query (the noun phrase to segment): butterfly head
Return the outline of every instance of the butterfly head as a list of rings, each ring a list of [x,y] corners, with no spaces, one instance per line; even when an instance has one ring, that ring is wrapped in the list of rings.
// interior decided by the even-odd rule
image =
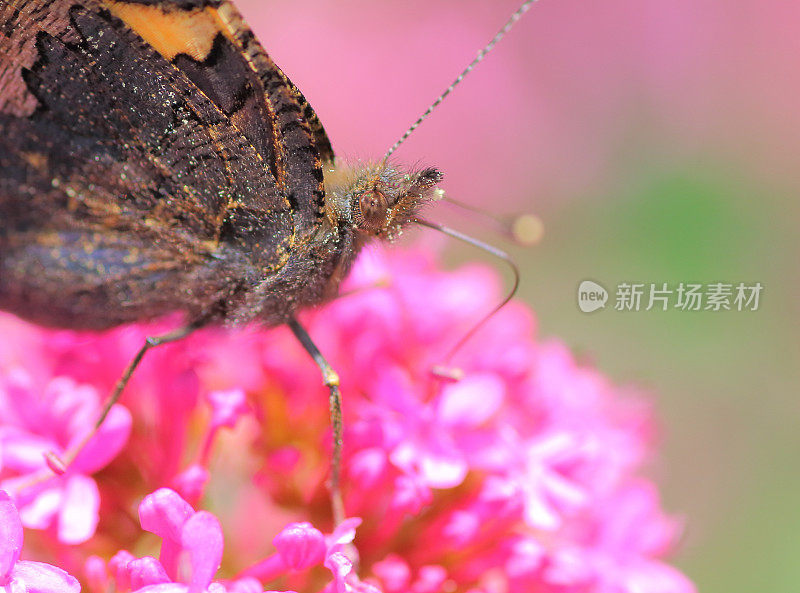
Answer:
[[[432,167],[413,172],[405,172],[384,164],[352,170],[341,179],[326,181],[329,196],[328,213],[334,223],[347,225],[366,238],[372,236],[388,240],[396,238],[407,224],[414,221],[416,215],[424,205],[438,198],[437,185],[442,178],[442,173]]]

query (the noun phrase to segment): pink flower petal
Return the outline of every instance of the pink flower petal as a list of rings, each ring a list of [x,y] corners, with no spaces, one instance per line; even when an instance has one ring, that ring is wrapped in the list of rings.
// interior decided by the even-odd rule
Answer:
[[[549,584],[567,588],[585,586],[590,584],[595,576],[591,566],[582,550],[577,548],[565,548],[550,554],[548,564],[544,569],[542,575],[544,580]]]
[[[130,436],[132,421],[130,412],[124,406],[114,405],[101,426],[85,446],[80,451],[70,466],[71,471],[89,474],[96,472],[104,467],[119,454]],[[94,418],[72,441],[71,445],[78,443],[85,435],[94,430]]]
[[[0,489],[0,586],[6,583],[14,566],[18,561],[23,542],[23,529],[19,514],[13,502],[7,493]]]
[[[402,475],[395,480],[391,490],[391,506],[394,511],[415,514],[432,501],[433,495],[429,487],[418,478],[410,476]]]
[[[447,578],[447,573],[444,567],[436,565],[423,566],[419,569],[417,578],[413,584],[411,590],[415,593],[437,593],[442,590],[444,584]]]
[[[69,440],[88,427],[93,426],[95,421],[100,400],[97,390],[94,386],[80,383],[70,377],[62,376],[54,376],[46,386],[43,401],[45,408],[41,410],[42,418],[39,422],[33,421],[29,426],[33,428],[39,425],[39,432],[43,428],[63,446],[68,444]]]
[[[181,541],[182,528],[187,519],[194,514],[194,509],[173,490],[166,488],[161,488],[145,497],[139,505],[139,517],[142,528],[163,538],[177,542]]]
[[[195,513],[192,507],[173,490],[166,488],[162,488],[145,497],[139,505],[139,517],[142,528],[161,537],[163,541],[159,558],[166,571],[173,579],[177,578],[179,557],[182,547],[181,533],[185,522]]]
[[[637,551],[645,555],[659,556],[665,553],[680,531],[678,522],[665,516],[660,510],[659,494],[653,485],[642,480],[636,480],[618,490],[615,497],[609,501],[609,508],[613,509],[616,520],[612,523],[607,524],[599,535],[605,549],[612,551],[620,550]]]
[[[37,562],[21,561],[16,564],[13,573],[14,578],[24,583],[26,587],[27,593],[79,593],[81,588],[79,582],[65,571],[59,568],[43,563]]]
[[[352,570],[353,564],[351,560],[346,557],[344,553],[340,552],[335,552],[327,557],[324,563],[325,567],[329,569],[333,573],[334,579],[334,586],[336,593],[345,593],[347,588],[346,582],[346,578]]]
[[[529,526],[545,530],[552,530],[556,529],[561,525],[562,519],[550,505],[546,504],[539,492],[534,491],[525,497],[525,508],[524,515],[525,521]]]
[[[477,374],[466,377],[457,383],[447,384],[443,389],[439,399],[437,415],[443,422],[453,425],[477,426],[485,422],[500,409],[505,397],[505,388],[499,377],[489,374]]]
[[[410,582],[411,572],[410,568],[407,562],[397,555],[393,554],[388,556],[383,560],[374,564],[372,568],[373,574],[379,578],[387,593],[397,593],[406,591]]]
[[[129,562],[127,567],[129,572],[130,578],[131,589],[135,590],[150,585],[165,583],[170,582],[169,577],[160,562],[156,559],[149,556],[141,558],[136,558]]]
[[[476,536],[484,520],[485,519],[476,513],[461,510],[453,512],[449,520],[443,528],[442,535],[446,537],[455,545],[461,547]]]
[[[203,494],[210,478],[210,474],[208,469],[198,464],[192,464],[175,477],[172,484],[181,497],[188,501],[199,501]]]
[[[384,477],[387,466],[387,459],[386,452],[380,448],[376,447],[361,450],[352,457],[347,467],[348,475],[363,488],[368,489],[372,486],[378,485],[380,479]]]
[[[358,517],[352,517],[344,520],[336,527],[331,535],[327,539],[327,543],[329,547],[351,543],[355,539],[356,529],[362,524],[362,519]]]
[[[319,563],[324,560],[326,548],[325,539],[322,533],[310,524],[305,523],[293,523],[288,525],[274,538],[273,542],[285,565],[292,570],[302,570]]]
[[[232,390],[216,391],[209,392],[206,397],[212,409],[212,416],[211,423],[212,427],[216,428],[224,426],[230,428],[234,427],[241,416],[249,412],[246,396],[243,390],[239,389],[230,389]]]
[[[96,592],[109,590],[109,577],[107,567],[105,561],[97,555],[91,555],[85,561],[83,570],[89,591]]]
[[[468,467],[465,460],[454,456],[448,456],[442,455],[437,452],[428,451],[420,461],[420,473],[423,480],[432,488],[451,488],[457,486],[462,483],[466,476],[468,471]]]
[[[181,543],[183,547],[189,554],[191,562],[191,592],[201,592],[208,587],[220,566],[223,550],[223,540],[222,529],[218,519],[210,513],[205,511],[199,511],[187,520],[183,527],[181,535]]]
[[[546,550],[543,544],[534,537],[525,537],[511,543],[505,566],[508,575],[514,578],[531,575],[539,571],[546,556]]]
[[[24,526],[33,529],[45,529],[49,527],[57,515],[63,501],[63,491],[59,488],[50,488],[37,492],[32,500],[20,508],[20,516]],[[24,481],[24,477],[19,481]]]
[[[696,593],[696,586],[677,570],[660,562],[644,562],[631,569],[620,584],[625,591],[641,591],[649,593]]]
[[[100,495],[96,482],[91,478],[80,475],[71,475],[65,484],[63,499],[59,508],[58,535],[59,541],[71,545],[82,543],[87,540],[94,534],[99,518]]]
[[[24,582],[20,579],[11,577],[13,578],[5,585],[0,585],[0,593],[28,593],[27,587]]]
[[[237,580],[229,584],[226,588],[228,593],[263,593],[263,587],[258,579],[250,577],[245,577]]]
[[[57,444],[53,440],[42,435],[34,434],[13,426],[0,426],[0,443],[2,447],[2,463],[4,468],[14,470],[20,473],[28,473],[41,469],[44,464],[45,454],[58,448]]]
[[[109,570],[112,574],[116,584],[116,588],[123,591],[131,589],[130,564],[136,559],[131,553],[125,550],[121,550],[114,555],[109,561],[108,566]]]
[[[135,593],[186,593],[189,591],[189,587],[185,584],[173,583],[163,583],[159,584],[151,585],[142,588],[135,591]]]

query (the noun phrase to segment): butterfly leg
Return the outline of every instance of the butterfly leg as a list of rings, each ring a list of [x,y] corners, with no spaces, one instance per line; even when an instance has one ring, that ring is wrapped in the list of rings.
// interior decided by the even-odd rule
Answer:
[[[61,457],[57,456],[52,452],[48,453],[47,458],[52,468],[60,472],[64,471],[96,433],[106,418],[112,407],[117,403],[134,372],[141,362],[148,350],[158,346],[183,339],[201,326],[203,322],[196,322],[159,336],[147,337],[145,342],[128,365],[109,396],[108,396],[92,431]]]
[[[287,322],[289,327],[301,344],[317,365],[321,371],[324,383],[329,389],[329,397],[330,413],[333,435],[333,448],[331,466],[331,479],[330,484],[334,521],[337,526],[344,520],[345,514],[340,482],[341,468],[342,445],[343,441],[342,434],[341,394],[339,386],[339,378],[337,374],[321,353],[307,332],[296,319],[292,318]]]

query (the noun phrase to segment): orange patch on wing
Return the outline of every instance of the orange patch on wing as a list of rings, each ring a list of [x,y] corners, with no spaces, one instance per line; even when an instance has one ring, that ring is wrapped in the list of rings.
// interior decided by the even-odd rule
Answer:
[[[209,7],[187,10],[179,8],[165,9],[156,5],[148,5],[109,0],[103,0],[103,4],[110,10],[112,14],[123,21],[169,61],[179,54],[185,54],[198,61],[203,61],[211,51],[215,37],[220,32],[219,23],[215,10]]]

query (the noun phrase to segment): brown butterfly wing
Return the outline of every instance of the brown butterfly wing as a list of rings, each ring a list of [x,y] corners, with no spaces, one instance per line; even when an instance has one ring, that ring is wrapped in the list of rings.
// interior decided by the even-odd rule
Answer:
[[[296,128],[314,141],[308,124],[287,125],[263,91],[263,73],[256,70],[216,11],[224,5],[214,2],[97,2],[0,0],[0,281],[0,306],[41,322],[70,327],[104,327],[180,309],[197,316],[247,290],[266,275],[280,268],[302,232],[316,220],[317,205],[300,199],[317,189],[316,174],[297,166],[295,174],[280,161],[296,144],[289,133]],[[157,8],[166,16],[159,24],[184,51],[175,51],[159,43],[152,31],[137,31],[136,11]],[[292,193],[303,173],[315,182],[300,184],[307,194]],[[302,213],[293,207],[298,200],[307,208]],[[285,111],[302,115],[302,105],[296,108]],[[314,151],[301,149],[316,163]]]
[[[286,195],[295,213],[295,225],[299,242],[306,240],[322,218],[324,208],[323,163],[335,159],[330,142],[316,114],[304,97],[268,55],[231,2],[224,0],[125,1],[104,2],[113,13],[144,38],[210,98],[248,139],[269,165],[278,185]]]

